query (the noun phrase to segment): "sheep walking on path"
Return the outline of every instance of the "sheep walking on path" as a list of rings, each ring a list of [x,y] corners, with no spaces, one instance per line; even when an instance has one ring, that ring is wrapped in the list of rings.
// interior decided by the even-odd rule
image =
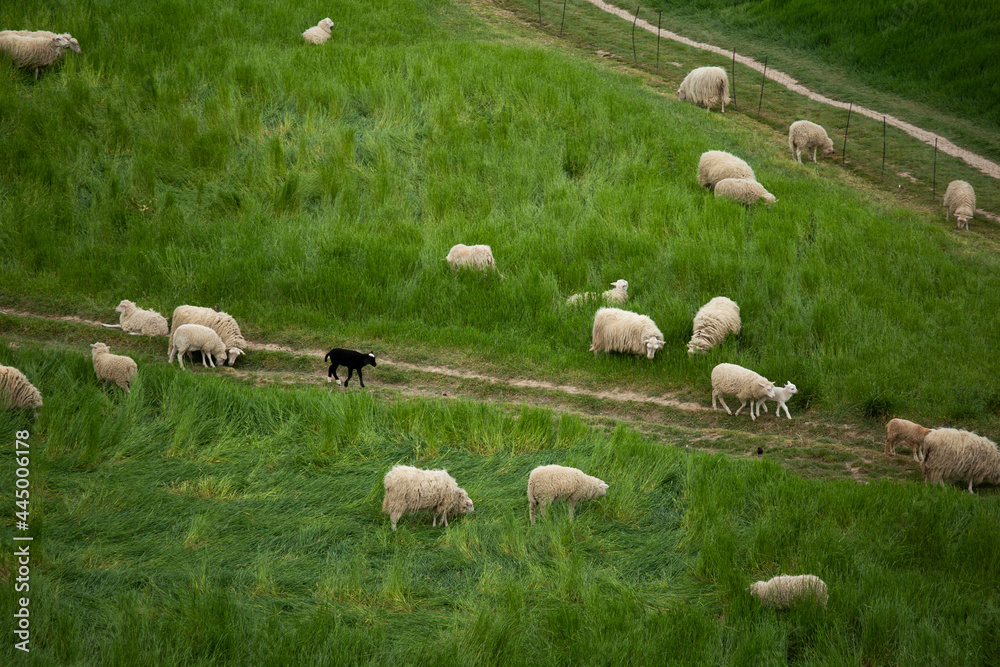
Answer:
[[[529,513],[530,523],[534,525],[536,508],[544,518],[548,504],[554,501],[566,499],[568,505],[569,521],[573,520],[574,508],[577,503],[606,495],[609,485],[596,477],[587,475],[577,468],[554,465],[547,465],[534,468],[529,475],[527,491],[529,503]]]
[[[51,65],[61,58],[67,49],[79,54],[81,50],[78,41],[68,33],[58,34],[47,31],[22,31],[6,30],[0,32],[0,52],[4,52],[11,57],[15,65],[24,68],[34,68],[36,81],[40,69]]]
[[[813,603],[825,608],[828,600],[827,586],[819,577],[809,574],[804,575],[778,575],[766,581],[753,582],[749,589],[752,596],[756,597],[763,605],[773,607],[777,609],[785,609],[800,603]]]
[[[128,356],[111,354],[110,349],[106,344],[99,342],[91,344],[92,352],[92,360],[95,372],[99,381],[111,381],[130,393],[130,383],[137,373],[137,363]]]
[[[894,456],[896,445],[903,444],[910,446],[914,460],[919,463],[922,459],[922,448],[924,439],[931,429],[927,428],[908,420],[894,418],[888,422],[886,426],[887,436],[883,453],[887,457]]]
[[[776,415],[779,419],[782,408],[784,408],[787,419],[791,419],[790,414],[787,407],[787,403],[793,395],[797,393],[797,389],[795,385],[789,381],[783,388],[775,387],[773,398],[769,399],[765,397],[760,398],[757,403],[757,412],[759,417],[761,406],[767,412],[766,400],[773,400],[777,402]]]
[[[432,526],[436,526],[440,515],[444,527],[448,527],[448,515],[455,516],[474,512],[474,506],[466,491],[458,486],[456,480],[443,469],[437,470],[424,470],[410,466],[396,465],[384,477],[385,496],[381,510],[390,516],[392,530],[396,530],[398,521],[404,514],[427,510],[433,510],[434,516]]]
[[[592,333],[592,344],[590,349],[596,356],[602,352],[615,352],[638,355],[645,354],[648,359],[653,359],[657,351],[663,347],[664,343],[663,335],[652,320],[647,316],[615,308],[600,308],[595,315]]]
[[[825,156],[831,155],[834,151],[833,143],[822,126],[806,120],[794,121],[790,126],[788,142],[794,159],[801,163],[801,155],[803,151],[812,150],[812,161],[817,163],[817,149]]]
[[[949,428],[932,429],[925,437],[922,445],[923,459],[921,466],[925,483],[968,482],[968,492],[973,494],[973,485],[985,482],[992,484],[1000,483],[1000,454],[995,443],[988,439],[972,432]]]
[[[709,112],[716,103],[721,102],[721,112],[724,113],[725,104],[730,103],[728,78],[724,67],[700,67],[690,71],[681,84],[677,92],[678,100],[685,101],[701,106],[705,106]]]
[[[361,388],[365,387],[362,375],[362,368],[367,365],[376,367],[376,359],[373,352],[366,353],[340,348],[333,348],[325,355],[324,360],[330,362],[328,373],[328,382],[335,378],[339,386],[342,382],[337,375],[336,370],[338,366],[344,366],[348,368],[348,376],[342,383],[346,388],[355,370],[357,372]]]
[[[0,365],[0,408],[14,410],[40,408],[43,404],[42,396],[39,391],[18,368]]]
[[[723,296],[719,296],[712,299],[698,310],[693,321],[693,331],[691,339],[687,345],[689,355],[701,352],[706,352],[715,346],[721,344],[729,334],[735,335],[739,333],[741,329],[740,307],[732,300]]]
[[[976,204],[976,196],[973,188],[967,181],[957,180],[950,183],[945,193],[943,201],[946,212],[946,220],[950,220],[951,215],[955,215],[957,222],[957,228],[963,228],[968,229],[968,222],[974,215]]]
[[[724,400],[724,396],[735,396],[741,400],[741,405],[735,414],[739,414],[749,401],[751,419],[755,420],[755,410],[761,398],[773,398],[775,394],[775,388],[772,382],[755,372],[737,365],[728,363],[723,363],[716,365],[711,374],[712,386],[712,404],[713,410],[717,410],[716,401],[717,397],[729,415],[733,414]]]

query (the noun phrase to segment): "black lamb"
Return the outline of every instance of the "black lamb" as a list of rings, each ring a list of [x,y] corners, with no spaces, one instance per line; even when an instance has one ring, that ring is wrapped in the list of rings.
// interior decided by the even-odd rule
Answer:
[[[341,381],[337,375],[336,370],[338,366],[346,366],[348,370],[348,377],[343,382],[343,386],[346,387],[354,371],[357,371],[361,387],[365,388],[361,369],[366,365],[376,366],[376,360],[373,352],[365,353],[339,348],[334,348],[325,355],[324,360],[331,363],[328,373],[328,383],[333,377],[340,386]]]

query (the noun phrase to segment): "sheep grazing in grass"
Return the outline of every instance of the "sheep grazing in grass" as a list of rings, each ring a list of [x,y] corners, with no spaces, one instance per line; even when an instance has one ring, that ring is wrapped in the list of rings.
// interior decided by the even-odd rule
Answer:
[[[957,222],[957,228],[963,228],[968,229],[968,222],[974,215],[976,204],[976,199],[973,187],[967,181],[957,180],[949,183],[943,201],[946,212],[946,220],[950,220],[951,215],[955,215]]]
[[[324,18],[315,26],[311,27],[302,33],[302,37],[308,42],[312,44],[323,44],[331,37],[331,30],[335,23],[329,18]]]
[[[724,396],[735,396],[741,400],[741,405],[734,415],[738,416],[749,401],[751,419],[755,420],[755,410],[759,401],[763,398],[774,398],[775,390],[773,383],[755,372],[737,365],[728,363],[720,363],[713,370],[711,376],[713,390],[712,395],[712,404],[713,410],[717,409],[716,403],[717,397],[729,415],[733,415],[724,400]]]
[[[0,365],[0,408],[14,410],[40,408],[43,404],[42,396],[39,391],[18,368]]]
[[[988,439],[972,432],[950,428],[932,429],[924,438],[922,446],[923,458],[921,465],[925,483],[968,482],[968,492],[973,494],[973,485],[984,482],[992,484],[1000,483],[1000,454],[995,443]]]
[[[336,373],[336,367],[341,366],[348,367],[348,376],[343,382],[343,386],[346,387],[355,370],[358,374],[361,387],[365,387],[362,375],[362,369],[366,364],[376,368],[376,359],[373,352],[366,353],[340,348],[333,348],[325,355],[324,360],[331,363],[328,372],[328,382],[335,378],[338,385],[342,383]]]
[[[120,313],[120,323],[116,325],[103,325],[109,328],[119,328],[134,335],[152,335],[169,336],[169,327],[167,321],[161,314],[155,311],[138,308],[135,303],[129,300],[122,300],[115,310]]]
[[[78,41],[68,33],[58,34],[47,31],[18,31],[6,30],[0,32],[0,51],[7,53],[18,67],[27,68],[34,68],[36,81],[40,69],[50,66],[60,59],[67,49],[79,54],[81,50]]]
[[[554,501],[566,499],[568,505],[569,520],[572,522],[575,504],[583,501],[605,496],[609,485],[596,477],[587,475],[577,468],[554,465],[547,465],[534,468],[529,476],[527,489],[530,523],[534,525],[536,508],[544,518],[548,504]]]
[[[714,194],[716,198],[730,199],[746,206],[750,206],[762,200],[768,208],[778,200],[759,183],[750,179],[725,178],[717,182],[714,189]]]
[[[456,244],[450,250],[445,259],[451,266],[454,271],[463,268],[483,270],[491,269],[497,271],[500,278],[504,279],[497,269],[491,247],[487,245],[477,245],[469,246],[462,244]]]
[[[922,426],[918,424],[904,419],[894,418],[888,422],[886,426],[887,436],[884,448],[884,456],[889,457],[895,455],[895,449],[898,444],[904,444],[910,446],[914,460],[919,463],[922,459],[922,447],[924,439],[931,429]]]
[[[801,603],[817,604],[825,609],[828,599],[827,586],[818,576],[808,575],[778,575],[766,581],[758,581],[751,584],[749,590],[752,596],[756,597],[761,604],[779,609],[785,609]]]
[[[691,339],[687,345],[688,354],[692,355],[698,352],[706,352],[713,347],[722,343],[729,334],[735,335],[739,333],[741,329],[740,308],[735,302],[725,296],[719,296],[712,299],[698,310],[693,320],[693,333]]]
[[[687,101],[700,106],[704,106],[710,111],[715,104],[721,101],[721,112],[724,113],[725,104],[729,102],[729,84],[726,71],[721,67],[700,67],[691,71],[682,82],[677,92],[678,100]]]
[[[214,367],[223,365],[227,358],[227,348],[218,334],[212,329],[206,326],[195,324],[185,324],[178,327],[171,338],[168,353],[168,363],[173,363],[175,355],[182,370],[184,356],[192,352],[201,352],[203,367]]]
[[[647,316],[615,308],[600,308],[595,315],[592,333],[592,344],[590,349],[596,356],[601,352],[617,352],[636,355],[645,354],[648,359],[653,359],[656,352],[664,346],[664,337],[651,318]]]
[[[830,156],[834,151],[833,143],[822,126],[806,120],[794,121],[790,126],[788,142],[794,159],[801,163],[801,155],[803,151],[812,150],[812,161],[817,163],[817,151],[820,150],[824,156]]]
[[[772,400],[777,401],[776,416],[780,418],[781,409],[784,408],[787,419],[791,419],[786,403],[798,391],[795,385],[789,381],[783,388],[775,387]],[[761,406],[767,413],[766,397],[763,397],[757,401],[757,413],[760,414]]]
[[[99,381],[111,381],[130,393],[130,383],[137,373],[137,365],[135,361],[127,356],[110,354],[110,349],[106,344],[99,342],[91,344],[92,352],[92,360],[95,372]]]
[[[385,494],[382,511],[390,516],[392,530],[395,531],[400,517],[405,514],[425,510],[432,510],[434,514],[433,526],[437,525],[439,515],[444,527],[448,527],[448,517],[474,512],[474,506],[466,491],[458,486],[456,480],[443,469],[437,470],[424,470],[410,466],[396,465],[384,477]]]
[[[237,357],[241,355],[247,346],[247,342],[243,337],[239,326],[235,319],[227,313],[210,308],[183,305],[175,308],[171,322],[169,346],[173,346],[173,337],[177,329],[184,324],[199,324],[211,328],[219,335],[226,347],[226,356],[228,365],[233,366]]]
[[[611,283],[612,288],[603,292],[599,297],[606,303],[625,303],[628,298],[628,280],[620,279]],[[596,292],[586,292],[584,293],[571,295],[567,300],[567,304],[576,304],[588,301],[596,301],[599,296]]]
[[[753,170],[745,161],[725,151],[707,151],[702,154],[699,161],[699,184],[710,189],[714,189],[717,183],[723,179],[732,178],[752,180],[756,180]]]

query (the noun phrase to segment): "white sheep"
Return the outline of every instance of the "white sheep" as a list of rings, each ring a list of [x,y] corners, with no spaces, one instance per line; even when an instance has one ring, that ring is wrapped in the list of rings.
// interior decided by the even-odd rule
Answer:
[[[727,178],[736,178],[752,180],[756,180],[752,168],[743,160],[727,152],[726,151],[705,151],[701,156],[699,162],[699,185],[713,190],[718,182]]]
[[[130,393],[130,383],[137,373],[137,365],[135,361],[127,356],[110,354],[110,349],[106,344],[99,342],[91,344],[92,352],[92,360],[95,372],[99,381],[112,381]]]
[[[779,609],[784,609],[801,602],[816,604],[825,608],[828,600],[827,586],[817,575],[778,575],[766,581],[758,581],[751,584],[749,590],[752,596],[756,597],[762,604]]]
[[[700,67],[690,71],[681,84],[677,92],[678,100],[686,100],[694,104],[705,106],[709,111],[717,102],[721,101],[721,109],[723,114],[725,105],[730,101],[728,75],[723,67]]]
[[[914,459],[919,463],[922,459],[922,447],[924,439],[931,429],[910,421],[898,418],[894,418],[886,424],[887,437],[884,448],[884,455],[887,457],[895,455],[895,447],[899,444],[909,445]]]
[[[698,310],[693,320],[693,333],[691,339],[687,345],[688,354],[692,355],[698,352],[706,352],[716,345],[721,344],[729,334],[736,335],[741,331],[740,309],[736,303],[727,297],[719,296],[712,299]]]
[[[58,34],[47,31],[20,31],[6,30],[0,32],[0,51],[6,52],[17,66],[24,68],[34,68],[36,81],[40,69],[51,65],[61,58],[67,48],[79,54],[81,50],[78,41],[68,33]]]
[[[135,335],[156,335],[165,336],[169,335],[169,327],[165,318],[159,312],[137,308],[135,303],[129,300],[122,300],[115,310],[120,313],[120,322],[116,325],[103,324],[109,328],[118,328]]]
[[[219,335],[226,347],[226,356],[228,365],[233,366],[238,356],[242,355],[247,344],[235,319],[227,313],[208,308],[185,305],[175,308],[171,322],[170,338],[168,342],[168,347],[173,347],[173,335],[179,327],[185,324],[199,324],[211,328]]]
[[[968,222],[974,215],[976,204],[975,190],[967,181],[955,180],[948,185],[943,201],[946,212],[946,220],[950,220],[950,215],[955,215],[957,222],[957,228],[963,228],[968,229]]]
[[[549,502],[566,499],[568,505],[569,521],[573,519],[574,507],[576,503],[604,496],[610,485],[597,478],[586,474],[576,468],[554,465],[534,467],[529,476],[527,489],[530,523],[534,525],[536,508],[544,518]]]
[[[724,396],[735,396],[741,400],[741,405],[734,415],[738,416],[749,400],[751,420],[755,420],[755,414],[756,402],[763,398],[773,398],[775,390],[773,383],[755,372],[737,365],[729,363],[721,363],[714,367],[711,376],[713,390],[712,395],[712,404],[713,410],[717,410],[716,401],[717,397],[729,415],[733,414],[724,400]]]
[[[458,486],[456,480],[443,469],[437,470],[425,470],[410,466],[396,465],[384,477],[385,496],[381,510],[390,516],[392,530],[396,530],[398,520],[403,514],[432,509],[434,516],[432,526],[436,526],[439,514],[444,527],[448,527],[448,515],[456,516],[462,514],[474,512],[474,506],[466,491]]]
[[[0,407],[13,410],[40,408],[43,404],[42,397],[39,391],[18,368],[0,365]]]
[[[627,301],[628,297],[628,280],[620,279],[611,283],[612,288],[603,292],[599,297],[606,303],[623,303]],[[567,304],[576,304],[588,301],[596,301],[599,295],[595,292],[587,292],[571,295],[567,300]]]
[[[791,419],[786,403],[793,395],[797,393],[797,389],[795,385],[789,381],[784,387],[775,387],[772,400],[777,401],[776,416],[780,418],[780,412],[783,407],[787,418]],[[760,414],[761,406],[767,412],[766,402],[769,398],[763,397],[757,401],[757,413]]]
[[[456,244],[450,250],[445,259],[451,266],[454,271],[463,268],[483,270],[492,269],[497,269],[490,245],[475,245],[469,246],[462,244]],[[498,273],[499,277],[504,277]]]
[[[792,123],[789,128],[788,142],[794,159],[801,163],[801,152],[811,149],[813,162],[817,162],[817,150],[821,150],[824,156],[828,156],[834,152],[833,143],[822,126],[806,120],[799,120]]]
[[[925,437],[922,444],[923,459],[921,466],[925,483],[968,482],[968,492],[973,494],[973,485],[985,482],[993,484],[1000,483],[1000,454],[995,443],[988,439],[972,432],[950,428],[932,429]]]
[[[592,344],[590,349],[596,356],[601,352],[617,352],[629,354],[645,354],[648,359],[653,359],[656,352],[664,346],[664,337],[651,318],[636,313],[615,308],[600,308],[595,315],[592,333]]]
[[[738,178],[726,178],[717,182],[714,189],[715,198],[725,198],[730,199],[746,206],[751,206],[761,199],[768,208],[777,201],[774,195],[767,191],[761,184],[754,180]]]
[[[195,324],[185,324],[178,327],[172,336],[168,352],[168,363],[172,363],[176,355],[179,365],[183,369],[183,357],[191,352],[201,352],[203,364],[206,368],[210,366],[214,368],[217,364],[213,361],[213,357],[219,362],[218,366],[224,365],[227,357],[227,348],[217,333],[212,329],[206,326]]]
[[[302,37],[308,42],[312,44],[323,44],[331,37],[331,30],[335,23],[329,18],[324,18],[315,26],[311,27],[302,33]]]

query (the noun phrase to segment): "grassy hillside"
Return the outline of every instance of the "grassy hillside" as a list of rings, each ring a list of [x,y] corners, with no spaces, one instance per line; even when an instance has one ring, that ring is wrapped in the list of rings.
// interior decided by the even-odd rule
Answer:
[[[675,29],[682,31],[690,23],[728,37],[751,42],[757,49],[769,44],[810,55],[871,86],[919,103],[931,105],[987,126],[994,133],[1000,130],[1000,113],[995,102],[1000,95],[1000,4],[989,2],[956,4],[939,0],[884,0],[829,3],[810,0],[785,0],[726,2],[722,0],[653,0],[651,7],[663,10]]]
[[[883,481],[866,484],[801,479],[766,461],[689,453],[682,437],[664,447],[625,429],[593,429],[574,416],[527,408],[511,414],[480,403],[381,399],[371,394],[252,386],[208,373],[181,373],[139,353],[140,374],[129,396],[97,386],[86,354],[30,345],[15,351],[0,346],[0,364],[16,365],[38,380],[47,401],[37,422],[22,414],[0,411],[0,434],[29,429],[31,510],[31,574],[32,658],[43,664],[401,664],[440,665],[637,664],[670,663],[988,664],[998,659],[1000,496]],[[447,468],[472,495],[476,512],[434,529],[427,515],[406,515],[394,533],[380,510],[382,474],[395,463]],[[534,466],[554,462],[578,466],[610,482],[607,497],[581,504],[572,523],[560,503],[533,527],[527,522],[526,476]],[[814,572],[830,585],[828,610],[799,609],[781,614],[759,608],[744,591],[751,581],[783,572]],[[13,455],[3,457],[0,488],[14,487]],[[5,573],[0,608],[15,608],[13,585]],[[0,513],[14,517],[13,493],[0,493]],[[11,548],[0,554],[0,573],[16,571]],[[15,664],[10,641],[0,647],[5,664]]]

